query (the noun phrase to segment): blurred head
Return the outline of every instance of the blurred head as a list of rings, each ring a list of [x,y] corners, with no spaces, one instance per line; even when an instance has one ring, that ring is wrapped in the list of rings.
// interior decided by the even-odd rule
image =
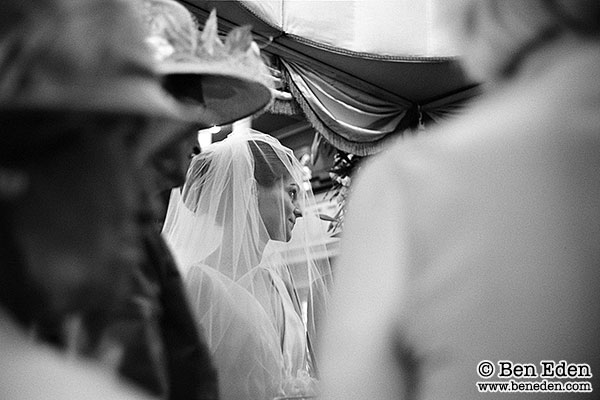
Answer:
[[[183,136],[177,141],[168,146],[165,146],[154,154],[148,161],[148,166],[154,182],[155,189],[160,192],[183,186],[191,159],[198,151],[198,143],[196,131]]]
[[[196,18],[186,7],[176,0],[141,0],[136,3],[136,10],[140,15],[146,36],[145,41],[152,53],[164,87],[179,102],[192,110],[197,122],[194,129],[169,141],[165,141],[163,146],[147,158],[144,168],[149,168],[158,192],[183,185],[193,150],[197,145],[197,130],[212,126],[225,125],[238,120],[264,108],[270,100],[268,74],[263,76],[267,69],[259,53],[251,50],[252,36],[248,29],[234,29],[225,46],[217,32],[217,18],[214,10],[205,22],[204,32],[201,32]]]
[[[470,76],[479,81],[501,80],[516,68],[518,63],[541,45],[561,35],[572,35],[579,38],[597,36],[600,31],[600,2],[595,0],[452,0],[440,2],[441,7],[445,7],[446,24],[455,39],[462,55],[463,64]]]
[[[110,309],[120,293],[120,285],[129,276],[131,266],[137,262],[138,237],[134,222],[139,183],[134,180],[131,158],[140,159],[158,147],[170,133],[188,127],[185,111],[161,86],[138,19],[129,0],[34,0],[30,1],[4,0],[0,2],[0,124],[3,128],[0,150],[0,169],[14,171],[23,184],[7,196],[2,206],[9,227],[3,234],[11,237],[12,248],[10,258],[18,258],[19,262],[10,263],[11,268],[20,268],[27,285],[43,308],[28,310],[42,316]],[[23,304],[18,285],[12,285],[10,291],[1,290],[16,307]],[[136,139],[135,157],[127,152],[127,142]],[[0,281],[8,285],[9,279],[4,276]]]
[[[271,240],[288,242],[292,236],[292,231],[297,218],[302,215],[298,207],[298,193],[300,189],[297,182],[290,174],[284,162],[271,146],[261,141],[248,141],[254,160],[254,174],[257,184],[257,195],[259,212]]]
[[[58,140],[31,148],[17,159],[7,160],[0,167],[9,171],[18,171],[22,177],[22,188],[1,204],[6,219],[3,224],[12,248],[8,263],[2,260],[2,299],[20,319],[44,320],[77,313],[96,313],[109,312],[120,300],[131,265],[137,262],[137,237],[135,233],[133,211],[136,206],[137,195],[122,139],[122,130],[128,122],[109,118],[73,115],[69,118],[64,114],[53,128],[65,130]],[[51,119],[31,116],[22,129],[47,129]]]

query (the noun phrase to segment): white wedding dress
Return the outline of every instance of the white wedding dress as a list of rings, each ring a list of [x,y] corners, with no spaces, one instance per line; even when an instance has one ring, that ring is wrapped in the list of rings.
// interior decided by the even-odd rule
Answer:
[[[307,375],[306,334],[302,320],[281,277],[262,267],[258,267],[236,283],[203,263],[191,266],[185,279],[191,304],[202,327],[214,362],[219,373],[219,390],[222,399],[237,399],[262,400],[284,395],[314,393],[314,380]],[[271,281],[274,291],[262,295],[250,292],[248,288],[263,280]],[[279,294],[278,301],[273,301],[273,293]]]

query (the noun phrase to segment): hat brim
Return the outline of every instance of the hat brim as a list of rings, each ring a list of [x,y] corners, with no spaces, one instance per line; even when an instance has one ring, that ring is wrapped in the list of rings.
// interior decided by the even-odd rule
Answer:
[[[195,98],[204,107],[202,119],[210,122],[211,125],[226,125],[257,113],[266,108],[272,99],[272,94],[269,88],[261,82],[230,74],[225,71],[221,73],[212,69],[205,69],[188,65],[181,65],[161,71],[170,82],[171,92],[176,98],[181,98],[180,93],[176,93],[178,87],[184,89],[187,93],[187,97]],[[197,93],[190,96],[189,91],[191,87],[197,87]]]
[[[93,112],[112,113],[123,115],[144,115],[178,121],[198,123],[209,127],[211,122],[204,122],[199,116],[196,108],[183,105],[177,101],[155,81],[142,78],[129,78],[127,79],[114,79],[109,82],[105,81],[95,82],[93,87],[86,85],[78,85],[64,86],[59,84],[31,93],[23,93],[7,102],[0,102],[0,111],[23,111],[32,110]],[[206,117],[209,121],[215,117],[208,112]]]
[[[184,134],[193,132],[211,126],[218,117],[204,107],[194,106],[184,106],[153,81],[149,82],[144,79],[130,79],[100,84],[96,87],[71,86],[58,89],[26,94],[8,103],[0,103],[0,123],[3,128],[2,141],[6,146],[10,143],[13,148],[25,148],[29,144],[51,140],[53,136],[62,134],[51,127],[42,131],[36,130],[29,133],[19,127],[34,126],[34,121],[44,119],[50,121],[67,114],[127,116],[140,116],[148,118],[153,125],[159,124],[159,129],[147,129],[140,143],[148,148],[142,149],[143,153],[150,154],[182,138]]]
[[[135,150],[136,158],[141,162],[151,157],[165,147],[185,137],[196,133],[198,128],[196,123],[160,116],[150,117],[144,113],[56,108],[46,108],[25,107],[9,109],[4,108],[0,110],[0,124],[3,128],[0,150],[2,163],[14,164],[22,162],[26,153],[36,153],[50,151],[56,143],[76,134],[78,129],[84,130],[86,124],[97,123],[103,118],[118,119],[138,116],[146,118],[143,125],[131,125],[140,130],[135,132],[131,131],[127,132],[133,134],[136,138]]]

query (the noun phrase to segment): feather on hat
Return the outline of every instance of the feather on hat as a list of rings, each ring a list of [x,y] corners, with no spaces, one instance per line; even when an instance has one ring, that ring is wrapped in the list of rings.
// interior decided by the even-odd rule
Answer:
[[[151,48],[154,55],[159,73],[164,76],[165,87],[180,100],[199,106],[198,118],[212,125],[225,125],[259,112],[269,104],[272,98],[272,78],[268,68],[262,60],[258,46],[252,39],[250,26],[234,28],[222,41],[218,34],[216,10],[212,11],[201,34],[193,16],[183,5],[174,0],[144,0],[143,5],[144,20],[148,29],[147,43]]]

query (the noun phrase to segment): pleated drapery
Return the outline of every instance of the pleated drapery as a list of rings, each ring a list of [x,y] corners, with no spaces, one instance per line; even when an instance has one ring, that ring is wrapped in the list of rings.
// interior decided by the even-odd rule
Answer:
[[[301,110],[318,134],[340,150],[361,156],[372,155],[382,150],[388,142],[401,135],[422,129],[454,114],[471,98],[480,91],[477,83],[469,81],[460,67],[455,49],[451,47],[441,25],[441,0],[427,0],[415,3],[410,0],[397,0],[393,2],[381,0],[312,1],[294,0],[226,1],[182,0],[202,22],[211,9],[216,7],[223,32],[235,25],[250,25],[263,54],[269,58],[281,83],[281,89],[290,92],[291,96],[276,98],[268,112],[294,114]]]
[[[438,122],[453,115],[460,110],[465,101],[477,94],[479,89],[475,86],[432,101],[420,104],[399,98],[394,101],[386,100],[323,74],[306,65],[281,59],[283,76],[286,80],[293,97],[317,132],[338,149],[361,156],[367,156],[381,151],[389,141],[406,132],[425,128],[426,124]]]

